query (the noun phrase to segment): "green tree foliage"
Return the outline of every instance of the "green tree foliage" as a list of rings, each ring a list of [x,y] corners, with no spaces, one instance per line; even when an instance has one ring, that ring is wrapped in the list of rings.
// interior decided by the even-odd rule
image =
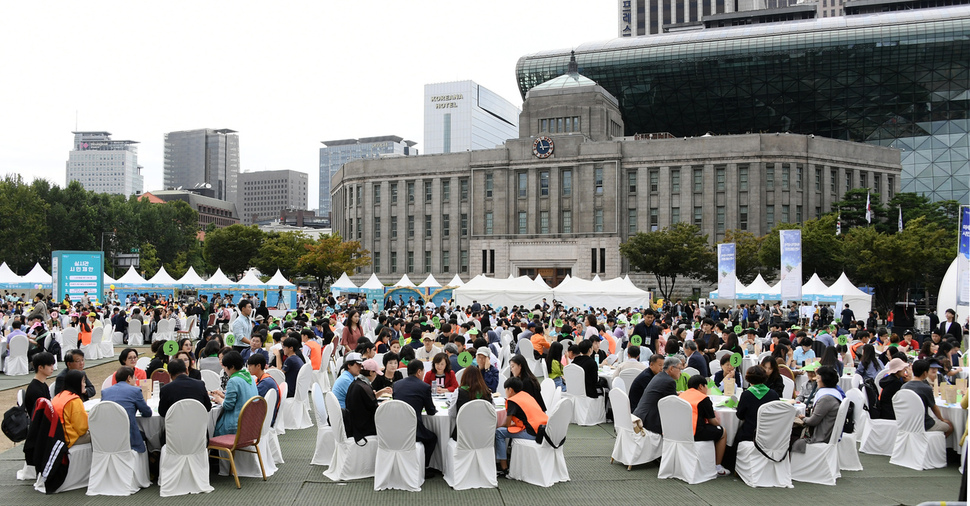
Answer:
[[[300,277],[303,273],[297,268],[300,257],[306,253],[306,245],[314,244],[312,240],[304,234],[297,232],[290,232],[278,233],[274,232],[268,234],[254,260],[253,264],[261,273],[272,276],[278,268],[286,278]]]
[[[35,263],[46,257],[49,266],[50,254],[46,215],[49,205],[17,175],[7,177],[0,181],[0,260],[6,261],[13,271],[19,274],[26,274]]]
[[[748,284],[755,279],[761,268],[761,264],[758,257],[761,246],[761,239],[750,232],[734,229],[726,231],[723,243],[735,243],[735,252],[736,274],[739,280],[744,284]]]
[[[716,280],[715,266],[716,262],[715,252],[709,244],[707,235],[701,235],[698,227],[692,224],[678,223],[658,231],[637,233],[620,246],[620,254],[629,261],[631,268],[638,271],[653,273],[657,281],[659,290],[666,300],[673,291],[677,278],[681,276],[697,278],[710,282]]]
[[[156,248],[151,243],[147,243],[142,244],[140,250],[140,273],[146,280],[152,277],[158,272],[160,265]]]
[[[779,267],[780,261],[780,230],[789,230],[800,229],[802,233],[802,266],[803,284],[814,273],[825,279],[835,279],[842,273],[842,259],[843,241],[835,235],[836,227],[836,214],[827,214],[818,219],[812,219],[805,222],[800,226],[796,224],[779,224],[768,234],[762,238],[761,248],[759,252],[759,260],[765,273],[773,273],[766,278],[774,277]]]
[[[245,226],[237,224],[214,230],[206,233],[203,250],[204,256],[211,272],[220,267],[227,276],[239,276],[252,265],[254,259],[258,253],[265,237],[264,233],[255,226]]]
[[[872,226],[883,225],[887,222],[887,209],[880,204],[880,195],[866,188],[858,188],[847,191],[844,195],[842,200],[832,205],[837,214],[841,210],[842,227],[843,233],[852,228],[871,225],[865,220],[867,195],[869,196],[872,212]],[[892,223],[896,223],[894,218]]]
[[[888,203],[889,226],[887,231],[896,232],[898,228],[898,210],[901,206],[905,230],[907,222],[920,217],[924,217],[927,223],[935,224],[953,234],[953,240],[956,241],[956,234],[959,224],[959,202],[952,200],[933,202],[927,197],[914,193],[898,193]]]
[[[339,234],[323,235],[314,243],[304,245],[305,253],[300,257],[296,268],[304,274],[315,278],[320,292],[339,278],[344,273],[351,275],[358,268],[370,265],[371,261],[368,251],[362,248],[360,241],[343,241]]]

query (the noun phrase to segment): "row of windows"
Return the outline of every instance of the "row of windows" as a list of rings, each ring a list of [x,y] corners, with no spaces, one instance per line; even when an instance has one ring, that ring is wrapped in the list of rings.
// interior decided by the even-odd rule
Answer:
[[[802,205],[791,206],[787,205],[781,205],[780,221],[776,222],[775,205],[765,205],[766,224],[769,229],[780,223],[802,223],[805,218]],[[719,235],[725,233],[726,213],[726,206],[715,206],[716,231]],[[737,228],[741,230],[748,230],[749,222],[749,205],[738,205],[738,223]],[[628,234],[633,235],[640,231],[637,209],[628,209]],[[659,230],[659,209],[654,207],[649,209],[649,231],[655,231]],[[691,223],[703,229],[703,206],[694,206]],[[670,212],[670,224],[681,223],[681,211],[679,207],[671,207]],[[814,219],[822,216],[822,207],[815,207]],[[794,206],[794,214],[791,213]]]
[[[443,214],[440,228],[442,237],[450,237],[451,231],[451,214]],[[459,221],[459,234],[467,237],[469,228],[469,221],[467,213],[461,213]],[[432,222],[432,215],[424,215],[424,238],[431,238],[433,233]],[[374,239],[380,239],[382,235],[382,222],[381,217],[373,217],[373,231]],[[415,216],[407,216],[406,221],[407,238],[415,238]],[[391,216],[389,230],[390,238],[395,240],[398,236],[398,216]],[[360,223],[361,218],[357,218],[357,239],[363,238]],[[348,220],[348,224],[352,237],[354,233],[353,220]]]
[[[362,184],[346,188],[349,206],[354,206],[355,196],[358,205],[363,205],[362,194]],[[468,202],[470,187],[468,178],[460,178],[459,183],[459,197],[461,202]],[[434,198],[433,181],[423,180],[423,197],[425,203],[432,203]],[[405,181],[407,199],[407,203],[412,204],[416,203],[416,181]],[[445,178],[441,183],[441,197],[443,202],[451,202],[451,181]],[[382,203],[383,183],[373,183],[373,204],[378,205]],[[398,182],[389,182],[390,203],[394,204],[398,203]]]
[[[446,273],[451,272],[451,252],[446,250],[441,252],[440,261],[441,271]],[[461,250],[459,253],[459,273],[468,273],[468,250]],[[406,251],[406,269],[404,272],[411,273],[415,272],[415,251]],[[372,256],[374,272],[376,274],[381,274],[383,266],[381,252],[374,252]],[[398,258],[398,252],[390,252],[390,274],[399,273]],[[424,267],[424,272],[428,273],[432,273],[432,253],[428,251],[423,253]],[[494,261],[494,249],[493,251],[493,263]]]
[[[539,133],[558,133],[581,132],[581,124],[579,116],[572,116],[570,117],[548,118],[539,120]]]

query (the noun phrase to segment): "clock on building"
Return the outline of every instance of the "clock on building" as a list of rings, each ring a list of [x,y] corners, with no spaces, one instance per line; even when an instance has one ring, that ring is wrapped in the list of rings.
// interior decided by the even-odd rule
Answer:
[[[543,159],[548,157],[553,154],[554,148],[554,144],[551,138],[544,136],[538,136],[533,143],[533,154],[538,158]]]

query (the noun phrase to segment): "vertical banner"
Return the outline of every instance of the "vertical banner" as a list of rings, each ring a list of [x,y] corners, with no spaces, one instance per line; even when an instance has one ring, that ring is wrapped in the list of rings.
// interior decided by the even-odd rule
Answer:
[[[734,299],[736,296],[736,264],[735,259],[736,247],[735,243],[723,243],[717,245],[718,249],[718,298],[723,299]]]
[[[801,300],[802,273],[801,230],[780,230],[780,237],[781,259],[780,272],[781,298],[788,300]]]
[[[79,301],[86,291],[91,303],[102,302],[103,296],[103,253],[99,251],[94,252],[80,251],[53,251],[52,256],[52,272],[53,294],[54,300],[60,302],[67,295],[75,302]]]
[[[961,206],[960,237],[958,250],[957,297],[957,306],[970,305],[970,207],[966,206]]]

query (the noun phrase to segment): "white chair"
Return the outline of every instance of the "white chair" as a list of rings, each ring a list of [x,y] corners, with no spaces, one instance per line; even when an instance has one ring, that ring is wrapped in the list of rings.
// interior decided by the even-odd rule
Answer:
[[[555,405],[555,392],[557,389],[554,381],[548,377],[542,379],[540,382],[540,392],[547,411],[551,410]]]
[[[342,417],[336,414],[342,412],[336,396],[331,392],[326,392],[325,401],[328,413],[335,413],[330,419],[334,441],[334,452],[328,469],[322,474],[334,481],[343,481],[373,477],[375,473],[376,454],[378,445],[376,436],[369,436],[364,440],[362,445],[358,445],[354,439],[346,437]]]
[[[621,377],[613,378],[611,385],[611,389],[619,389],[622,391],[626,391],[627,389],[624,381]]]
[[[321,358],[321,365],[320,370],[313,371],[316,382],[321,388],[323,392],[330,391],[331,385],[327,369],[334,351],[334,343],[332,342],[323,348]],[[379,360],[378,363],[382,363]]]
[[[79,329],[76,327],[66,327],[60,334],[62,351],[65,351],[77,348],[77,346],[79,335]],[[58,357],[59,362],[63,357]]]
[[[92,330],[90,345],[81,345],[80,349],[84,354],[86,360],[96,360],[100,358],[100,341],[103,335],[104,328],[98,327]]]
[[[88,487],[93,449],[92,444],[88,443],[72,446],[68,451],[69,465],[67,475],[62,483],[54,493],[59,493]],[[46,494],[46,488],[43,475],[38,475],[33,488],[37,491]]]
[[[778,487],[793,488],[791,481],[791,468],[788,456],[790,433],[789,429],[796,415],[794,406],[781,401],[773,401],[762,405],[758,411],[755,438],[764,455],[756,448],[753,441],[745,441],[737,444],[737,453],[736,472],[746,484],[752,487]]]
[[[694,423],[692,423],[692,409],[687,401],[677,396],[667,396],[659,401],[658,406],[663,430],[662,453],[658,479],[676,478],[693,485],[717,478],[715,463],[715,449],[713,441],[694,441]],[[618,395],[618,398],[627,399],[625,395]]]
[[[632,387],[634,380],[644,371],[639,369],[629,368],[621,371],[618,377],[623,380],[624,388],[626,394],[629,395],[629,392]]]
[[[285,380],[285,375],[281,370],[273,368],[268,370],[267,373],[276,381],[280,391],[281,399],[287,399],[288,385]],[[282,406],[282,402],[277,417],[276,423],[274,429],[277,435],[285,434],[285,411]]]
[[[943,432],[925,430],[924,423],[925,408],[919,396],[911,390],[902,389],[893,396],[893,403],[898,430],[890,461],[893,464],[918,470],[941,468],[946,467],[946,445],[945,436]]]
[[[540,445],[531,439],[512,439],[512,451],[508,476],[512,479],[520,480],[540,487],[549,487],[556,483],[569,481],[568,470],[563,452],[563,448],[569,423],[573,413],[573,397],[567,397],[551,412],[546,429],[546,433],[550,441],[554,443],[556,448],[544,440]]]
[[[110,358],[115,356],[114,343],[112,338],[114,333],[111,328],[102,328],[101,338],[97,341],[98,345],[98,353],[100,358]],[[93,338],[91,342],[95,342]]]
[[[107,388],[113,385],[114,373],[110,373],[105,379],[102,384],[100,391],[102,391]]]
[[[112,343],[115,345],[123,345],[124,343],[124,336],[123,332],[117,331],[111,333],[112,339]]]
[[[461,379],[463,375],[467,368],[462,368],[455,373],[456,378],[456,382],[460,384],[461,383]]]
[[[616,438],[610,462],[616,461],[627,466],[628,471],[635,465],[645,464],[661,457],[663,446],[663,436],[644,430],[639,434],[634,432],[628,396],[622,389],[614,387],[610,392],[610,399],[613,410],[614,426]],[[621,381],[620,377],[615,381]]]
[[[597,425],[606,421],[606,408],[603,398],[591,398],[586,396],[585,385],[585,373],[581,367],[571,363],[565,366],[563,370],[563,377],[567,387],[565,399],[573,399],[573,410],[572,423],[586,426]]]
[[[29,346],[28,338],[24,335],[18,335],[9,340],[8,347],[8,355],[4,361],[3,372],[9,376],[25,375],[29,374],[27,358],[27,353]]]
[[[792,479],[796,481],[826,485],[835,486],[837,478],[841,477],[839,462],[839,451],[838,444],[841,437],[848,409],[853,402],[847,398],[842,400],[835,419],[835,424],[828,442],[822,443],[807,444],[804,453],[793,452],[790,459],[791,473]]]
[[[137,359],[136,363],[136,367],[143,370],[147,370],[148,367],[151,361],[151,357],[141,357]]]
[[[284,461],[275,425],[279,423],[281,409],[277,414],[275,424],[272,419],[272,414],[276,409],[278,398],[277,390],[270,388],[264,397],[270,412],[270,430],[260,438],[262,444],[262,439],[266,439],[269,451],[265,453],[263,449],[259,450],[266,455],[268,460],[270,460],[276,465],[283,464]],[[281,388],[280,393],[285,392],[285,383]]]
[[[313,382],[313,371],[312,367],[309,363],[305,363],[300,369],[297,378],[297,385],[295,395],[291,397],[284,398],[280,409],[285,412],[285,430],[296,430],[308,428],[313,425],[310,416],[308,408],[309,391]]]
[[[863,467],[858,455],[858,443],[864,427],[867,416],[864,410],[865,400],[861,390],[855,389],[850,389],[846,394],[846,398],[853,406],[853,413],[854,431],[851,433],[843,433],[841,438],[838,443],[838,451],[839,455],[838,459],[839,465],[841,471],[862,471]]]
[[[200,370],[201,377],[207,391],[215,391],[221,389],[221,380],[220,376],[216,373],[210,370]]]
[[[334,450],[334,438],[328,418],[323,390],[317,383],[311,386],[311,397],[313,406],[313,410],[317,421],[317,433],[315,449],[311,462],[312,465],[329,465],[332,459]]]
[[[732,352],[728,350],[720,350],[716,352],[715,351],[716,362],[718,363],[718,367],[719,367],[720,359],[725,355],[730,355]]]
[[[782,399],[794,399],[794,393],[795,385],[794,381],[786,376],[781,376],[784,384]]]
[[[423,444],[415,441],[417,420],[415,410],[403,401],[391,400],[380,404],[375,415],[375,422],[377,433],[377,449],[374,484],[374,491],[393,489],[419,492],[424,481],[424,467],[425,449]]]
[[[682,374],[687,374],[691,377],[698,376],[700,375],[699,371],[695,368],[691,367],[687,367],[682,370]]]
[[[129,323],[128,334],[128,346],[140,346],[144,344],[143,340],[142,329],[136,319],[135,323]]]
[[[91,411],[89,417],[90,431],[93,448],[89,483],[86,495],[128,496],[150,486],[147,452],[137,452],[131,448],[129,436],[129,419],[126,411],[119,405],[110,401],[101,401]]]
[[[161,498],[187,494],[207,493],[214,490],[209,481],[209,465],[206,447],[207,441],[206,434],[209,416],[202,404],[192,399],[185,399],[175,403],[170,407],[165,416],[166,443],[161,449],[158,480]]]
[[[861,375],[857,374],[854,374],[851,379],[852,389],[859,389],[863,385],[864,381]]]
[[[881,383],[881,379],[887,375],[888,375],[889,371],[888,369],[884,369],[877,373],[874,382],[877,388],[879,394],[881,395],[882,390]]]
[[[444,470],[444,480],[453,490],[463,490],[475,488],[497,488],[497,479],[495,467],[494,434],[497,416],[494,404],[486,400],[473,400],[463,405],[459,411],[456,421],[457,433],[457,441],[448,439],[446,444],[447,448],[442,451]]]
[[[713,360],[709,362],[709,367],[708,371],[712,379],[716,372],[720,370],[720,364],[719,360]]]
[[[273,449],[274,452],[273,457],[278,463],[282,463],[283,461],[281,450],[278,443],[278,436],[285,433],[285,429],[283,428],[285,415],[285,411],[282,407],[282,400],[287,397],[288,386],[285,382],[281,384],[278,383],[280,397],[281,399],[280,404],[280,408],[277,414],[276,422],[273,428],[276,436],[277,443]]]
[[[892,456],[894,446],[898,430],[897,425],[895,420],[878,419],[871,419],[867,411],[864,417],[865,421],[864,427],[861,433],[861,443],[859,449],[860,452],[873,455]],[[862,401],[867,402],[864,396]]]

